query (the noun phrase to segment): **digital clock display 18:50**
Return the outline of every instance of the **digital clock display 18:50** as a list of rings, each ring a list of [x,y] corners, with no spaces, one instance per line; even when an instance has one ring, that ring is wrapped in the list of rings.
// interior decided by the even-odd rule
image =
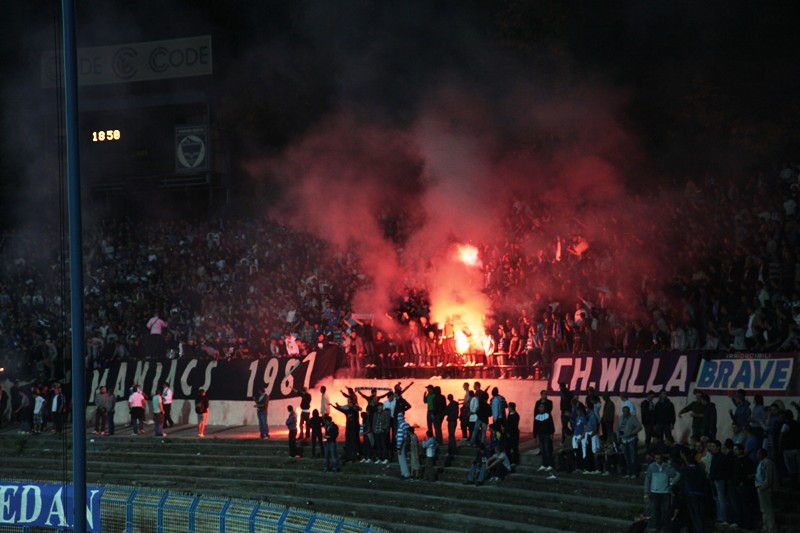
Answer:
[[[120,140],[121,136],[120,130],[106,130],[102,131],[92,131],[92,142],[116,141]]]

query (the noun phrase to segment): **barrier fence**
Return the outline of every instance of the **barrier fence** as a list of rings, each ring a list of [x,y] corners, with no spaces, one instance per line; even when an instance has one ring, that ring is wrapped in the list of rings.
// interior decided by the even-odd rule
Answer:
[[[383,531],[356,520],[261,502],[254,502],[179,494],[148,488],[106,486],[100,499],[101,532],[106,533],[172,533],[176,532],[203,533],[383,533]],[[48,528],[5,524],[0,531],[11,533],[72,532],[72,528]]]

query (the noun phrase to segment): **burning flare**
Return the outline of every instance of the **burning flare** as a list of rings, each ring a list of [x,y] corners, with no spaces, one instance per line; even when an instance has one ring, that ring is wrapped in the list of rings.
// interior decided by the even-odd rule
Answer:
[[[469,266],[480,267],[481,263],[478,249],[472,245],[467,244],[463,245],[458,245],[457,248],[458,257],[461,262]]]

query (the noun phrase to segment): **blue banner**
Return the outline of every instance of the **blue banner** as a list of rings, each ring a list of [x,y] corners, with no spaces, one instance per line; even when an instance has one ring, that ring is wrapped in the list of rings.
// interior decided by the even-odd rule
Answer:
[[[70,528],[74,525],[73,485],[46,484],[17,482],[0,482],[0,524],[20,526],[50,528]],[[88,531],[102,531],[101,522],[100,501],[104,488],[88,487],[86,498],[86,522]]]
[[[793,353],[733,353],[710,357],[703,360],[697,377],[696,387],[708,393],[731,393],[740,389],[752,394],[773,395],[798,395],[798,355]]]
[[[566,383],[575,394],[585,394],[590,386],[598,393],[607,392],[615,396],[625,392],[631,397],[643,397],[651,390],[657,392],[664,389],[674,396],[686,396],[697,371],[700,358],[699,352],[680,353],[676,352],[635,353],[631,354],[561,354],[554,359],[552,376],[548,383],[549,392],[559,392],[561,383]]]

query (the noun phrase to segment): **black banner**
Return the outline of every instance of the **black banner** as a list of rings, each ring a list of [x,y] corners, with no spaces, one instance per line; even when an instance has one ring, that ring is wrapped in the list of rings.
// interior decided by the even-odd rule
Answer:
[[[134,361],[118,362],[103,370],[95,370],[87,381],[88,386],[87,397],[90,404],[94,402],[95,393],[101,385],[113,389],[117,397],[126,397],[129,387],[134,383],[140,384],[149,396],[155,393],[159,385],[169,383],[176,399],[195,399],[200,388],[205,389],[210,400],[224,400],[243,401],[250,400],[266,386],[271,400],[283,399],[298,396],[292,391],[302,386],[312,388],[323,378],[333,375],[340,349],[336,346],[311,353],[304,357],[271,357],[266,359],[225,361],[193,359],[180,359],[164,361]]]
[[[567,383],[572,391],[579,394],[586,393],[589,386],[593,387],[598,394],[606,391],[614,395],[624,392],[633,397],[643,397],[651,390],[658,392],[663,389],[676,396],[688,396],[689,388],[697,372],[700,360],[700,352],[657,352],[652,353],[618,354],[559,354],[554,361],[552,376],[548,383],[549,392],[559,392],[561,383]]]

